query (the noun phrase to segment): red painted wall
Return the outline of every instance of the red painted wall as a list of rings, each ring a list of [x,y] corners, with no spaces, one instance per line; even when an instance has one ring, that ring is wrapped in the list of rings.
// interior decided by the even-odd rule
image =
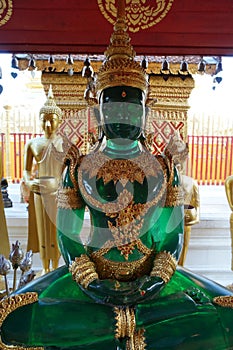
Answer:
[[[42,0],[38,1],[20,0],[12,0],[12,15],[6,23],[0,26],[0,52],[58,53],[81,53],[88,54],[103,53],[107,46],[112,32],[112,25],[105,19],[98,6],[97,0]],[[163,20],[153,27],[130,34],[134,48],[138,54],[153,55],[185,55],[189,54],[208,55],[233,55],[233,0],[174,0],[171,8]]]

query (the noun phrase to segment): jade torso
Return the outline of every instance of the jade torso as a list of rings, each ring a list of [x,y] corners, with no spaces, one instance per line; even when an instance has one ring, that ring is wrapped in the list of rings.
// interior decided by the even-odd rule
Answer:
[[[88,253],[93,259],[98,266],[98,273],[104,278],[117,277],[113,274],[101,273],[103,261],[98,264],[98,258],[93,252],[100,251],[97,254],[102,256],[101,260],[105,259],[118,262],[126,262],[137,261],[138,265],[136,275],[127,274],[124,270],[123,265],[121,266],[123,275],[120,276],[119,266],[116,266],[118,279],[126,280],[140,276],[146,272],[149,273],[154,255],[156,243],[161,235],[159,228],[159,218],[164,201],[167,182],[162,165],[153,156],[146,152],[142,152],[130,160],[121,158],[112,159],[101,152],[97,152],[89,155],[83,159],[78,171],[78,182],[81,195],[87,205],[90,212],[92,227],[91,234],[88,240]]]
[[[153,244],[151,237],[148,233],[155,224],[155,219],[151,212],[155,210],[156,206],[161,205],[165,190],[166,181],[163,176],[163,172],[160,163],[156,161],[153,156],[149,156],[144,153],[137,157],[131,160],[121,159],[111,159],[99,152],[97,154],[93,154],[83,160],[80,167],[79,174],[79,186],[81,194],[88,206],[92,219],[93,233],[89,240],[89,245],[95,249],[104,247],[108,248],[127,245],[138,239],[143,239],[147,236],[146,246],[151,249]],[[126,258],[121,250],[119,255],[124,259],[131,258],[131,253]],[[93,164],[98,163],[98,167],[93,171]]]
[[[106,259],[113,262],[129,263],[137,261],[137,265],[146,265],[146,267],[138,266],[136,274],[119,277],[115,279],[129,280],[150,272],[152,261],[156,252],[160,250],[166,238],[167,230],[171,232],[170,241],[165,248],[173,251],[177,250],[177,237],[183,233],[182,207],[165,206],[166,202],[168,184],[171,179],[168,175],[168,166],[162,157],[158,158],[150,154],[146,149],[129,159],[117,157],[113,158],[101,152],[94,152],[83,158],[75,173],[77,179],[80,196],[90,212],[91,222],[91,229],[89,237],[85,237],[86,250],[98,266],[98,271],[103,278],[113,278],[114,275],[102,274],[101,269],[103,261],[98,264],[98,259],[96,255],[101,256],[100,260]],[[172,229],[167,227],[166,223],[176,211],[177,223]],[[64,186],[71,186],[70,177],[65,176]],[[59,236],[60,240],[66,239],[63,228]],[[62,225],[69,232],[69,219],[65,225],[63,221]],[[172,186],[178,186],[177,178]],[[75,257],[70,250],[71,261]],[[67,246],[67,241],[62,247]],[[73,238],[77,237],[74,232]],[[80,207],[79,211],[84,210]]]

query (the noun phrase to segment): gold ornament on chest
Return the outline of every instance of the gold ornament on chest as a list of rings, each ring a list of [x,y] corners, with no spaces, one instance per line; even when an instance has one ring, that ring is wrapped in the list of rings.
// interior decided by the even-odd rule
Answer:
[[[104,183],[105,184],[111,181],[112,180],[115,185],[117,181],[121,182],[124,188],[129,180],[132,184],[135,180],[136,181],[141,184],[143,183],[145,176],[145,174],[143,170],[135,163],[127,159],[123,159],[121,160],[118,159],[114,160],[110,160],[105,163],[99,170],[97,174],[97,179],[102,178]]]
[[[125,208],[116,213],[110,213],[106,216],[111,220],[108,220],[108,227],[112,234],[113,240],[109,240],[104,244],[104,248],[113,248],[115,245],[127,261],[130,253],[132,254],[141,231],[144,221],[143,217],[145,213],[146,205],[139,203],[134,203],[132,200]]]
[[[124,187],[129,180],[132,184],[135,180],[142,185],[145,177],[153,176],[157,177],[161,169],[155,161],[155,157],[150,154],[143,152],[137,157],[132,159],[112,159],[100,152],[96,152],[91,154],[85,159],[83,159],[81,169],[82,167],[82,171],[87,173],[90,179],[94,177],[98,180],[98,179],[102,178],[104,183],[105,184],[111,181],[115,182],[120,181]]]
[[[143,229],[145,215],[151,207],[157,205],[164,195],[166,187],[166,175],[161,168],[156,162],[154,157],[147,153],[143,153],[135,159],[112,159],[101,153],[97,152],[89,155],[88,161],[82,161],[78,177],[79,187],[82,193],[90,204],[105,213],[108,227],[112,237],[104,243],[103,247],[105,254],[112,248],[117,248],[126,261],[136,248],[138,251],[138,241]],[[161,174],[164,180],[159,191],[151,200],[144,203],[135,202],[134,194],[128,189],[127,184],[136,182],[143,186],[144,180],[150,177],[160,178]],[[108,202],[102,201],[89,193],[84,185],[84,177],[88,182],[88,178],[97,181],[102,179],[104,186],[112,181],[115,187],[120,182],[122,187],[116,200]]]

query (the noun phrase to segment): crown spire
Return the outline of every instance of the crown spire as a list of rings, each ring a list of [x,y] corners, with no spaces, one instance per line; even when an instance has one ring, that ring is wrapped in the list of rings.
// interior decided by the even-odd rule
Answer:
[[[131,39],[130,38],[127,32],[128,27],[127,27],[126,23],[125,10],[125,0],[119,0],[118,3],[117,13],[117,17],[116,22],[113,28],[113,30],[114,30],[110,39],[110,44],[105,52],[105,54],[106,58],[110,60],[118,57],[121,58],[128,58],[133,59],[135,56],[135,52],[133,48],[130,44]]]
[[[129,86],[138,88],[147,93],[148,85],[148,79],[145,70],[141,67],[139,63],[134,60],[136,54],[130,42],[131,40],[128,34],[127,29],[125,9],[125,0],[118,0],[117,15],[116,23],[113,28],[113,32],[110,39],[110,43],[105,52],[106,59],[98,72],[96,84],[96,90],[98,95],[106,88],[117,86]]]
[[[50,83],[48,94],[48,99],[53,99],[54,98],[52,89],[52,85]]]
[[[58,119],[62,119],[62,111],[56,104],[54,98],[52,89],[52,85],[50,83],[50,85],[46,102],[45,103],[40,110],[39,114],[55,114],[60,118]]]

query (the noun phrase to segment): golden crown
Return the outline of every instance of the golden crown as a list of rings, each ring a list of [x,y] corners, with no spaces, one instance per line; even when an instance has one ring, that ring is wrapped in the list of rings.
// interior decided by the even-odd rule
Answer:
[[[117,18],[113,33],[110,39],[110,44],[104,54],[105,54],[106,60],[105,61],[99,70],[96,83],[96,90],[99,95],[102,90],[110,87],[119,86],[129,86],[137,88],[147,93],[148,87],[148,77],[145,71],[138,62],[134,60],[135,56],[135,52],[133,48],[130,44],[130,38],[127,32],[127,27],[125,17],[125,5],[124,0],[118,1],[118,9]]]
[[[53,94],[52,89],[52,87],[51,84],[48,92],[48,96],[47,100],[44,105],[40,110],[39,114],[56,114],[59,118],[61,121],[62,117],[62,110],[56,105]]]

